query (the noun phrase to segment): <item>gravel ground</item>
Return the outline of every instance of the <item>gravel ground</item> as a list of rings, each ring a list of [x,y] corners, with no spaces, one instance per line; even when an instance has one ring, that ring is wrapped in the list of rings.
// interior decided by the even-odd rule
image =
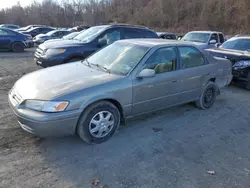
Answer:
[[[197,109],[194,105],[190,104],[172,108],[130,120],[126,126],[121,127],[120,131],[108,142],[98,145],[86,145],[78,137],[51,138],[41,139],[24,132],[19,126],[7,102],[7,93],[17,79],[24,74],[38,69],[33,60],[32,50],[23,55],[8,53],[0,54],[0,148],[0,187],[10,188],[15,187],[29,188],[42,187],[68,187],[91,188],[95,187],[118,188],[209,188],[243,188],[250,187],[250,98],[249,92],[232,86],[223,89],[213,108],[205,111]],[[207,174],[209,170],[215,171],[214,175]],[[96,184],[92,186],[93,179]]]

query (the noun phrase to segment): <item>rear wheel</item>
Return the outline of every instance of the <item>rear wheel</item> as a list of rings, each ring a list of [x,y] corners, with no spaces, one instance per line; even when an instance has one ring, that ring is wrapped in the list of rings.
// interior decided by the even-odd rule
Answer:
[[[200,97],[199,100],[196,101],[196,106],[199,108],[203,109],[207,109],[213,106],[214,102],[215,102],[217,93],[218,93],[218,89],[217,85],[213,82],[208,82],[208,83],[205,88]]]
[[[19,52],[17,53],[22,52],[24,51],[24,45],[22,43],[16,42],[17,43],[13,43],[12,46],[12,51],[15,52]]]
[[[116,106],[111,103],[107,101],[101,101],[92,105],[86,110],[83,113],[79,120],[77,128],[77,132],[81,139],[85,141],[86,143],[90,144],[101,143],[107,140],[112,137],[118,128],[120,124],[120,115],[119,111],[116,107]]]

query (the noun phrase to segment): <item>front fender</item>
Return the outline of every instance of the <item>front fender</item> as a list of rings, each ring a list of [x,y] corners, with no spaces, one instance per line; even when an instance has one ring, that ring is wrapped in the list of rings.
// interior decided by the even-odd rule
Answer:
[[[80,107],[80,109],[84,110],[89,106],[94,103],[102,100],[109,100],[107,99],[115,100],[119,102],[115,97],[115,96],[110,93],[111,94],[109,94],[94,96],[90,98],[89,98],[82,103]]]

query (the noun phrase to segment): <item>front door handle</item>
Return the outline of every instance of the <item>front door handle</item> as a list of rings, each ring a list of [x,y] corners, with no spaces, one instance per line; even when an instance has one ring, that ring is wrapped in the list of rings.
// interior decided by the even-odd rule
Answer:
[[[179,82],[177,80],[173,80],[172,83],[174,83]]]

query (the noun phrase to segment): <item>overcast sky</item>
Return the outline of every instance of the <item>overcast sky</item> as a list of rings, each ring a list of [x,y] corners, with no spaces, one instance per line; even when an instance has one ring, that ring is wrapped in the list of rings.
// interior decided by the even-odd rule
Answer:
[[[33,0],[4,0],[0,0],[1,1],[0,4],[0,8],[7,8],[12,6],[16,4],[17,4],[18,1],[19,1],[22,6],[25,6],[31,3]]]

